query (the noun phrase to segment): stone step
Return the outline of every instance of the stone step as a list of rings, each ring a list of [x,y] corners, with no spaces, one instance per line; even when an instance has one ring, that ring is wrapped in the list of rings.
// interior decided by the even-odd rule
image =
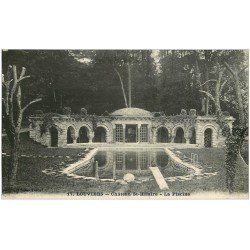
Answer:
[[[165,190],[169,189],[168,185],[160,171],[158,167],[149,167],[158,185],[161,190]]]

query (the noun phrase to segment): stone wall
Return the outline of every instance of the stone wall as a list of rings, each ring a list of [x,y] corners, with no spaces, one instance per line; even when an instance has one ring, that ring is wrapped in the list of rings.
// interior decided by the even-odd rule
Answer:
[[[191,133],[192,129],[195,129],[196,135],[196,144],[200,147],[204,147],[204,132],[209,127],[212,131],[212,147],[220,147],[224,146],[225,137],[223,136],[220,128],[216,121],[216,117],[207,117],[200,116],[196,117],[176,119],[173,118],[169,119],[160,119],[155,118],[142,121],[139,118],[134,120],[124,119],[113,121],[103,118],[98,120],[95,125],[95,128],[100,127],[104,128],[106,132],[106,143],[114,143],[114,138],[115,124],[148,124],[149,143],[157,143],[157,132],[159,128],[164,127],[167,129],[172,142],[173,142],[178,128],[182,128],[184,132],[184,138],[186,139],[186,143],[190,143]],[[61,117],[52,117],[52,121],[51,125],[58,130],[58,147],[62,147],[67,146],[67,132],[69,127],[72,127],[71,130],[73,134],[73,143],[76,143],[79,135],[79,131],[81,127],[85,127],[87,131],[87,135],[91,144],[94,137],[94,126],[92,121],[84,118],[76,120],[73,118],[66,116]],[[50,126],[45,131],[41,131],[43,121],[41,117],[30,117],[30,138],[46,146],[51,147],[51,139]],[[234,118],[228,117],[227,121],[231,130]]]

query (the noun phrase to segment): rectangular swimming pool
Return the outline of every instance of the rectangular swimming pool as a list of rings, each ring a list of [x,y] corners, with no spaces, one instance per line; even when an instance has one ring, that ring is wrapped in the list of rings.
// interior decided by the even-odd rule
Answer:
[[[104,149],[99,149],[97,153],[88,164],[77,170],[75,174],[82,176],[93,177],[95,176],[96,170],[95,171],[96,162],[98,162],[98,174],[99,178],[104,179],[119,179],[123,178],[124,174],[128,173],[132,173],[136,178],[147,177],[152,176],[149,166],[158,166],[162,174],[165,178],[169,177],[185,175],[188,173],[187,169],[173,166],[170,161],[169,157],[163,149],[149,148],[136,148],[132,149],[124,148],[123,149],[119,148],[106,148]]]

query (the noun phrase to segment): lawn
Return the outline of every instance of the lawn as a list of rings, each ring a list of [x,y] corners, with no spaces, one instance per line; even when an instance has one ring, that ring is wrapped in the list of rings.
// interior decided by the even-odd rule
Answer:
[[[64,164],[74,162],[79,158],[83,158],[86,152],[86,149],[80,148],[47,148],[35,142],[28,137],[28,133],[21,133],[21,147],[19,160],[17,185],[15,190],[8,190],[6,185],[7,181],[7,168],[9,164],[10,157],[3,155],[2,158],[2,169],[3,185],[2,187],[3,193],[12,192],[51,192],[56,193],[60,192],[63,193],[87,190],[89,191],[96,190],[96,182],[87,181],[73,180],[69,178],[56,178],[42,173],[42,171],[50,167],[54,167],[60,164]],[[9,154],[10,152],[9,145],[6,137],[2,137],[2,152]],[[111,184],[99,183],[100,187],[104,186],[105,190],[114,190]]]
[[[107,193],[114,192],[160,192],[159,188],[155,181],[149,181],[143,184],[137,183],[131,183],[125,186],[118,183],[109,183],[78,179],[67,178],[65,176],[61,178],[44,174],[42,171],[50,167],[54,168],[59,165],[64,166],[68,163],[74,162],[78,159],[84,157],[88,149],[78,148],[47,148],[29,139],[28,133],[21,133],[21,146],[19,162],[17,186],[13,191],[7,188],[7,168],[9,164],[10,157],[7,156],[10,151],[7,138],[2,136],[2,152],[4,153],[2,157],[2,187],[3,193],[23,193],[28,192],[57,193],[78,192],[103,192]],[[218,172],[217,175],[199,179],[186,180],[185,182],[178,181],[170,182],[168,184],[171,192],[185,192],[194,193],[206,191],[214,191],[227,192],[225,184],[225,170],[223,166],[225,155],[223,149],[205,149],[191,148],[178,150],[189,158],[191,153],[195,153],[199,155],[199,160],[202,166],[204,172]],[[236,192],[248,193],[248,166],[239,158],[236,179]]]
[[[225,186],[226,180],[226,172],[224,167],[225,157],[225,150],[222,148],[191,148],[189,149],[180,149],[176,150],[183,153],[187,157],[191,157],[191,153],[198,154],[199,162],[202,166],[204,172],[218,172],[218,174],[209,178],[192,180],[185,183],[185,189],[191,192],[210,191],[218,191],[227,192],[226,185]],[[249,171],[248,166],[242,159],[238,158],[237,163],[237,168],[235,180],[235,192],[239,192],[248,193],[248,185]],[[173,188],[176,188],[175,184],[179,184],[174,182]]]

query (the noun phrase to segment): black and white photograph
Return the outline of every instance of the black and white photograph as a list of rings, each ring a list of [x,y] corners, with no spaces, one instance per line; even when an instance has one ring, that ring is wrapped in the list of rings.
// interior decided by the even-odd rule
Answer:
[[[249,197],[249,86],[250,2],[246,0],[233,1],[167,0],[71,0],[36,0],[2,0],[0,4],[0,26],[1,112],[0,217],[0,249],[13,250],[65,250],[88,249],[128,250],[133,249],[147,250],[176,249],[209,250],[224,249],[228,250],[249,249],[250,202]]]
[[[38,196],[42,197],[83,198],[125,198],[137,199],[150,197],[156,199],[175,199],[186,198],[218,199],[223,198],[248,199],[248,50],[2,50],[2,63],[3,113],[2,153],[3,197],[11,198]]]

